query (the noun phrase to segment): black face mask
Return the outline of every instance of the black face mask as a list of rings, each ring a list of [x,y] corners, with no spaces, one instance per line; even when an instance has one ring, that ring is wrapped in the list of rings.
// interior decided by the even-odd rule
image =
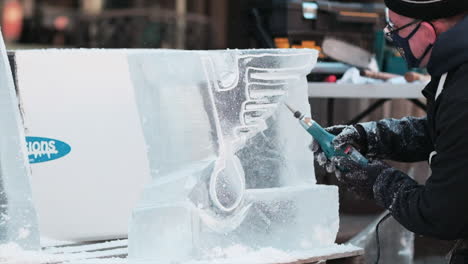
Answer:
[[[391,33],[391,37],[393,42],[397,48],[401,56],[406,60],[409,69],[410,68],[416,68],[420,66],[421,62],[429,52],[433,46],[433,44],[428,45],[428,46],[421,57],[420,58],[416,58],[411,50],[410,46],[409,41],[415,34],[417,32],[421,25],[421,23],[418,23],[417,27],[406,37],[404,38],[400,36],[399,36],[397,31],[395,31]],[[430,23],[432,27],[434,26]]]

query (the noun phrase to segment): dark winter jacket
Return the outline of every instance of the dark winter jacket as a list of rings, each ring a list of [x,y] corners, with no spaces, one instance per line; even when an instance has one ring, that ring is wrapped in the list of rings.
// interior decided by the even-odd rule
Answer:
[[[389,210],[395,219],[409,230],[422,235],[426,235],[445,240],[463,239],[468,238],[468,16],[465,19],[448,31],[440,35],[434,46],[428,67],[432,80],[423,91],[423,95],[427,98],[428,110],[426,118],[416,118],[410,117],[399,120],[390,119],[376,122],[373,130],[368,130],[367,140],[375,153],[386,153],[388,158],[393,160],[411,162],[429,160],[432,174],[424,185],[420,185],[402,172],[394,170],[379,175],[373,188],[376,202]]]

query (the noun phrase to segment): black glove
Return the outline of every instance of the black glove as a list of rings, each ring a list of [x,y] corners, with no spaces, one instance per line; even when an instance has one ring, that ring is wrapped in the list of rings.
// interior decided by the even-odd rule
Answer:
[[[337,136],[332,143],[338,148],[350,144],[354,146],[361,154],[370,159],[384,159],[407,162],[411,162],[427,160],[427,158],[434,148],[428,133],[428,129],[427,118],[406,117],[401,119],[385,119],[375,122],[369,122],[361,123],[351,126],[333,126],[325,129],[329,132]],[[315,153],[315,158],[321,166],[324,166],[330,173],[336,169],[332,162],[328,161],[317,143],[313,142],[311,148]]]
[[[343,172],[337,169],[335,173],[339,182],[346,188],[354,192],[360,197],[366,199],[374,199],[374,187],[376,180],[378,176],[383,174],[387,174],[389,170],[395,170],[384,162],[377,160],[369,161],[368,165],[362,165],[352,160],[349,157],[343,156],[332,157],[332,160],[338,167],[343,168]]]
[[[355,147],[358,151],[367,150],[365,136],[362,131],[361,134],[355,126],[338,125],[326,128],[325,129],[326,131],[336,136],[332,143],[337,149],[342,147],[346,145],[351,145]],[[310,145],[310,149],[314,152],[314,156],[319,165],[325,168],[327,172],[332,173],[336,168],[334,162],[328,159],[325,154],[316,140],[313,140],[312,144]],[[361,152],[361,154],[365,154]]]

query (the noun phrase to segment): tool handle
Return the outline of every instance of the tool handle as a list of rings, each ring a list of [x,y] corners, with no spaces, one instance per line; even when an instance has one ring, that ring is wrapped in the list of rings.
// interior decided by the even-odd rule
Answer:
[[[361,165],[368,165],[369,161],[358,151],[353,147],[349,145],[345,148],[344,153],[346,155],[352,160],[360,164]]]
[[[322,150],[325,154],[328,159],[331,159],[332,157],[337,155],[337,154],[333,145],[332,142],[335,137],[336,136],[328,132],[315,122],[308,128],[307,127],[307,131],[321,147]]]
[[[330,159],[335,156],[347,156],[352,160],[362,165],[367,165],[368,161],[360,152],[350,145],[344,147],[340,149],[335,149],[332,143],[333,140],[336,136],[328,132],[322,127],[318,123],[314,122],[307,130],[312,136],[318,143],[321,147],[327,158]],[[343,171],[347,171],[342,168],[337,168]]]

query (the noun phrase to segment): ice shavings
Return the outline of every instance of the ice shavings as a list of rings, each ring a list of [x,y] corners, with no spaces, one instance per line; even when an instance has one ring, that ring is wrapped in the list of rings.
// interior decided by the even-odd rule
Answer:
[[[23,227],[18,230],[18,239],[26,239],[31,233],[31,232],[28,228],[24,227]]]
[[[242,245],[234,245],[226,248],[216,247],[206,253],[206,258],[211,260],[210,262],[198,261],[191,261],[190,264],[207,263],[218,263],[222,264],[233,263],[250,263],[248,264],[256,263],[260,264],[265,263],[265,264],[274,263],[286,263],[301,262],[306,263],[306,260],[310,259],[313,257],[317,259],[321,257],[324,259],[332,254],[347,253],[355,251],[360,251],[360,248],[350,245],[335,245],[324,247],[319,247],[312,250],[298,250],[286,251],[270,247],[262,248],[254,250]]]
[[[55,263],[64,259],[59,256],[44,253],[39,251],[27,251],[22,249],[18,244],[12,243],[5,244],[0,244],[0,263],[17,264],[32,264],[51,263]]]
[[[312,258],[317,259],[323,258],[324,259],[333,254],[348,254],[361,250],[351,245],[338,245],[316,248],[312,250],[300,250],[286,251],[271,247],[267,247],[254,250],[243,245],[237,244],[225,248],[219,247],[215,247],[203,253],[203,260],[194,260],[186,262],[186,264],[249,264],[256,263],[260,264],[287,263],[297,262],[300,263],[308,263],[307,260]],[[86,252],[72,252],[78,248],[74,246],[62,251],[73,251],[66,253],[60,253],[58,249],[54,254],[54,248],[49,248],[44,251],[24,251],[15,244],[0,244],[0,263],[19,264],[44,264],[65,262],[71,264],[86,264],[90,263],[97,264],[126,264],[130,262],[126,257],[107,257],[102,251]],[[97,250],[104,245],[100,243],[92,247],[87,248],[88,251]],[[127,240],[116,241],[119,246]],[[114,253],[122,253],[122,250],[113,250]],[[106,242],[111,246],[112,242]],[[85,249],[82,245],[78,247]]]
[[[44,247],[43,251],[30,251],[24,250],[15,243],[1,244],[0,247],[0,263],[23,264],[38,264],[67,263],[74,264],[86,262],[95,264],[98,258],[105,258],[105,261],[99,261],[99,263],[126,263],[126,257],[128,253],[127,244],[127,239],[123,240],[115,240],[107,242],[87,244],[70,245],[62,244],[59,246]]]
[[[292,258],[290,255],[283,251],[273,248],[262,248],[258,250],[252,250],[245,246],[237,244],[239,245],[234,245],[227,248],[216,247],[206,254],[206,259],[218,260],[213,262],[222,261],[227,259],[230,261],[237,261],[241,262],[246,260],[251,261],[255,263],[259,263],[263,261],[280,262],[291,260]]]

